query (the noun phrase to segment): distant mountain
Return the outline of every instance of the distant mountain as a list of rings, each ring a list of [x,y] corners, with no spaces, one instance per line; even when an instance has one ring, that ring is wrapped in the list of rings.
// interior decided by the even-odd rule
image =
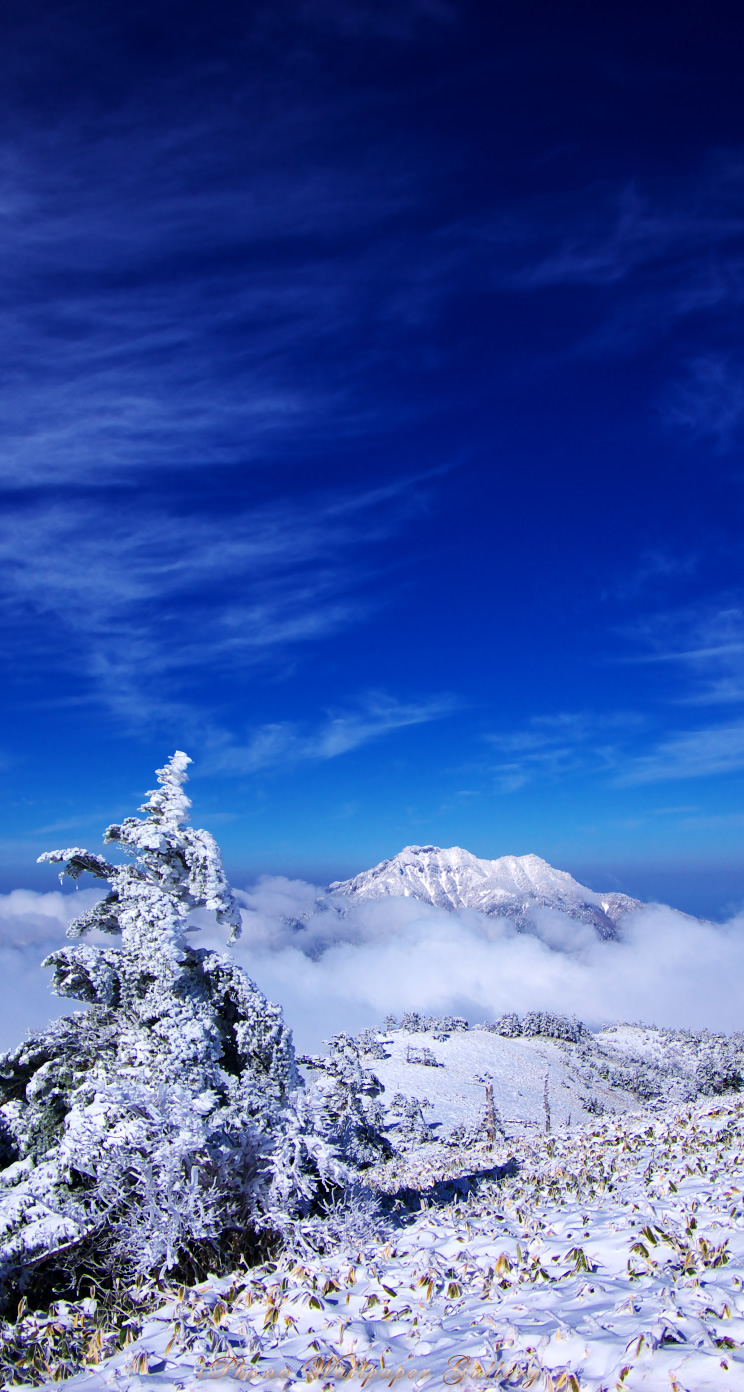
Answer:
[[[412,897],[429,904],[451,910],[470,908],[495,917],[507,917],[524,929],[531,928],[535,911],[541,908],[557,910],[571,918],[592,925],[601,938],[618,938],[617,923],[626,913],[643,907],[642,902],[617,892],[597,893],[579,883],[568,873],[555,869],[537,855],[505,856],[495,860],[484,860],[459,847],[409,846],[392,858],[348,880],[335,882],[328,887],[329,892],[355,899],[383,899],[387,897]]]

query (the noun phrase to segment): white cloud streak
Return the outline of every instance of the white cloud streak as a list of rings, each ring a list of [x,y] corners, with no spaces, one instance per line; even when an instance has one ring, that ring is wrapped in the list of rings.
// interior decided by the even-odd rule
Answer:
[[[401,479],[393,486],[334,496],[299,496],[291,503],[273,503],[229,515],[180,514],[153,507],[140,511],[134,501],[34,504],[7,509],[0,524],[0,561],[4,575],[3,617],[18,656],[30,661],[82,664],[97,696],[120,714],[142,719],[171,701],[187,673],[199,671],[207,662],[234,674],[254,663],[282,661],[289,650],[339,632],[386,602],[385,577],[364,566],[362,549],[389,537],[417,505],[423,481]],[[49,643],[51,621],[76,640],[74,653]]]
[[[486,742],[502,757],[502,761],[493,765],[491,770],[498,790],[505,793],[513,792],[535,781],[562,779],[573,774],[602,774],[613,768],[622,759],[622,738],[643,728],[643,718],[630,711],[608,712],[602,715],[587,711],[562,713],[533,717],[523,729],[486,735]]]
[[[365,386],[373,366],[389,359],[391,330],[419,329],[449,292],[444,273],[453,251],[435,240],[423,258],[421,239],[400,220],[425,194],[392,168],[385,148],[299,163],[296,149],[323,143],[340,123],[356,121],[361,103],[339,94],[304,105],[288,86],[286,106],[275,109],[276,93],[257,80],[234,112],[210,98],[197,121],[189,92],[172,93],[179,119],[150,107],[147,93],[96,128],[71,118],[50,137],[38,139],[32,125],[13,148],[0,148],[0,181],[5,253],[0,274],[9,369],[0,414],[0,480],[9,488],[71,481],[129,489],[160,473],[170,476],[214,466],[263,466],[301,445],[309,455],[333,441],[373,435],[382,428],[379,405]]]
[[[265,769],[333,759],[398,730],[443,718],[455,709],[454,697],[444,696],[421,702],[402,702],[384,693],[372,693],[359,703],[359,709],[329,713],[325,721],[314,729],[308,730],[290,722],[279,722],[265,725],[253,733],[245,744],[237,744],[228,736],[215,736],[207,747],[201,766],[202,772],[241,775]]]
[[[630,786],[732,774],[744,769],[744,721],[740,715],[744,694],[744,611],[740,603],[730,601],[724,604],[656,614],[630,632],[645,645],[645,652],[637,653],[631,661],[668,667],[678,673],[671,699],[674,705],[693,707],[732,707],[732,717],[696,727],[669,732],[645,749],[625,752],[615,786]],[[679,675],[686,683],[680,688]]]
[[[737,443],[744,420],[744,363],[730,354],[710,352],[697,357],[690,363],[687,375],[673,386],[662,405],[662,416],[667,424],[687,430],[697,439],[712,440],[720,453],[729,453]]]
[[[264,466],[297,446],[316,453],[329,441],[385,433],[401,419],[389,391],[383,420],[371,381],[405,356],[427,371],[431,326],[453,298],[474,288],[531,295],[558,284],[622,288],[622,296],[597,305],[598,325],[578,351],[599,352],[645,339],[695,311],[734,311],[744,298],[742,169],[732,160],[663,186],[588,186],[561,194],[501,204],[477,219],[457,223],[436,205],[440,163],[412,142],[402,161],[385,140],[340,153],[332,133],[365,117],[370,94],[330,93],[302,102],[293,91],[292,57],[275,62],[263,83],[258,78],[233,111],[209,94],[197,120],[190,92],[170,91],[176,122],[150,90],[97,126],[72,118],[41,138],[31,122],[12,147],[0,148],[0,186],[5,252],[0,272],[8,366],[0,422],[0,479],[10,488],[70,481],[136,487],[142,478],[214,467]],[[413,0],[405,7],[324,5],[316,21],[411,38],[422,20],[448,21],[449,7],[438,0]],[[741,406],[734,379],[716,382],[716,356],[702,353],[692,371],[704,374],[669,411],[708,423],[717,439]],[[311,148],[334,149],[328,160],[307,157]]]
[[[744,258],[740,247],[744,221],[744,168],[735,154],[709,161],[707,165],[678,179],[635,181],[622,186],[604,182],[536,198],[504,210],[501,218],[472,229],[475,242],[490,241],[494,255],[493,281],[516,292],[535,294],[554,286],[584,287],[602,292],[595,309],[595,327],[583,331],[568,350],[572,356],[598,357],[626,353],[665,335],[672,324],[704,313],[725,326],[744,301]]]
[[[722,160],[705,170],[657,185],[635,181],[622,187],[604,183],[553,196],[549,226],[552,248],[543,258],[525,266],[515,277],[517,283],[531,289],[564,284],[607,285],[625,281],[643,267],[673,259],[662,271],[661,293],[676,290],[676,309],[681,313],[723,302],[740,301],[744,296],[739,240],[744,227],[741,204],[743,171],[739,162]],[[723,258],[712,269],[709,257],[695,267],[689,260],[690,253],[714,245],[729,249],[735,260]],[[530,240],[535,238],[535,226],[527,229]]]
[[[727,775],[744,769],[744,720],[740,714],[744,697],[744,607],[729,596],[727,602],[654,614],[623,632],[636,643],[636,651],[624,660],[626,664],[670,669],[675,675],[668,692],[659,692],[655,712],[611,711],[598,715],[587,712],[567,712],[533,718],[521,729],[486,736],[489,744],[502,758],[492,769],[497,788],[510,793],[531,783],[575,776],[597,778],[619,788]],[[692,728],[669,730],[668,708],[731,707],[731,717]],[[661,718],[667,728],[660,737],[658,729]]]
[[[614,780],[615,786],[626,787],[652,783],[708,777],[736,772],[744,768],[744,720],[731,724],[681,732],[660,741],[648,752],[627,760],[625,768]]]
[[[662,664],[680,669],[690,685],[674,698],[680,703],[694,705],[739,704],[744,698],[744,608],[738,599],[729,597],[728,602],[655,614],[627,631],[644,646],[645,651],[636,652],[629,662]]]

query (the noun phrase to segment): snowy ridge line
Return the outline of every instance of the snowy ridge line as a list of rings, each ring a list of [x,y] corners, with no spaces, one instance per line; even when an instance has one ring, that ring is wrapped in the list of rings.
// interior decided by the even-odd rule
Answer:
[[[464,1017],[423,1015],[415,1011],[407,1011],[403,1015],[399,1023],[394,1015],[386,1017],[383,1028],[389,1031],[442,1033],[443,1037],[455,1031],[480,1030],[501,1035],[505,1037],[542,1035],[551,1038],[568,1040],[574,1042],[591,1037],[591,1033],[585,1024],[574,1017],[561,1016],[549,1011],[530,1011],[521,1016],[514,1012],[503,1014],[492,1022],[484,1022],[471,1025]],[[372,1033],[368,1030],[361,1033],[360,1038]]]
[[[450,910],[473,909],[488,915],[511,918],[519,927],[529,928],[539,910],[553,910],[594,927],[601,939],[618,938],[618,922],[625,914],[644,908],[643,902],[617,892],[598,893],[579,883],[568,873],[554,868],[537,855],[505,856],[495,860],[480,859],[460,847],[409,846],[390,859],[348,880],[333,882],[327,892],[359,900],[391,897],[413,897],[434,906]]]
[[[493,1386],[643,1392],[730,1392],[744,1383],[744,1104],[728,1099],[671,1110],[663,1118],[641,1114],[608,1120],[521,1146],[519,1172],[442,1208],[431,1208],[380,1238],[361,1244],[340,1242],[332,1252],[288,1257],[230,1278],[211,1279],[190,1290],[175,1288],[130,1348],[72,1378],[66,1386],[99,1392],[124,1378],[129,1389],[140,1386],[186,1388],[239,1367],[241,1379],[258,1388],[303,1382],[316,1389],[356,1378],[404,1378],[423,1390],[457,1382],[466,1387]]]

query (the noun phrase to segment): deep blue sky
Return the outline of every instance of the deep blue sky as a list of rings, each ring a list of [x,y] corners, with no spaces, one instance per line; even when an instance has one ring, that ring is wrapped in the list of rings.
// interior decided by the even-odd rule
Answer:
[[[2,641],[2,884],[42,884],[34,857],[57,843],[97,845],[102,825],[135,809],[157,766],[178,746],[193,755],[196,819],[216,832],[238,882],[265,869],[321,879],[362,869],[410,842],[463,845],[483,856],[534,851],[593,880],[713,913],[744,897],[740,850],[744,821],[744,611],[742,604],[744,157],[741,44],[732,7],[713,4],[452,3],[448,0],[291,0],[280,5],[6,1],[0,26]]]

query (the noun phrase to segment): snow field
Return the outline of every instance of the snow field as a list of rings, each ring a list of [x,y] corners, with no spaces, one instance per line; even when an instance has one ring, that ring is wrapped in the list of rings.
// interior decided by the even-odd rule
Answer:
[[[385,1086],[382,1102],[387,1106],[396,1092],[428,1099],[433,1106],[424,1113],[437,1136],[446,1136],[456,1125],[473,1125],[484,1112],[486,1080],[493,1083],[495,1104],[500,1112],[508,1134],[545,1128],[544,1089],[547,1076],[552,1126],[581,1122],[590,1116],[584,1104],[591,1093],[610,1111],[624,1111],[639,1104],[631,1095],[593,1080],[589,1085],[577,1064],[574,1051],[547,1037],[504,1037],[474,1027],[466,1031],[456,1031],[443,1040],[431,1032],[409,1033],[401,1030],[379,1035],[390,1058],[364,1060]],[[430,1049],[441,1066],[436,1068],[406,1061],[409,1051],[413,1058],[424,1047]]]
[[[711,1099],[655,1116],[645,1113],[608,1118],[579,1129],[514,1144],[517,1174],[482,1186],[462,1201],[425,1209],[413,1220],[362,1246],[341,1245],[329,1254],[294,1256],[188,1290],[173,1291],[130,1348],[70,1379],[68,1392],[98,1392],[107,1387],[191,1391],[209,1381],[216,1387],[331,1388],[341,1384],[488,1387],[580,1392],[736,1392],[744,1387],[744,1101]]]

